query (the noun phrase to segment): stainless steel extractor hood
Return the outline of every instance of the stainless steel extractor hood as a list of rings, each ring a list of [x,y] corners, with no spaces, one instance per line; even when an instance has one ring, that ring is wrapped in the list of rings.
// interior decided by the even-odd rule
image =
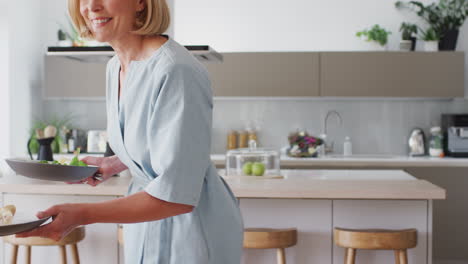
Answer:
[[[97,46],[93,47],[89,46],[77,47],[61,47],[51,46],[53,47],[48,47],[47,56],[63,56],[71,59],[80,61],[85,62],[89,62],[98,63],[100,62],[105,63],[115,54],[113,48],[109,46]],[[183,47],[185,47],[199,60],[203,62],[217,62],[219,63],[223,61],[223,56],[208,45],[187,45]]]

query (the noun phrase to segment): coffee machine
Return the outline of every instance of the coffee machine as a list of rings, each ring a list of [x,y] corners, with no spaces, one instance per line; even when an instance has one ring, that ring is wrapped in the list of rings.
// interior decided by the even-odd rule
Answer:
[[[446,156],[457,157],[468,157],[468,114],[442,114],[442,130],[444,134],[444,151]]]

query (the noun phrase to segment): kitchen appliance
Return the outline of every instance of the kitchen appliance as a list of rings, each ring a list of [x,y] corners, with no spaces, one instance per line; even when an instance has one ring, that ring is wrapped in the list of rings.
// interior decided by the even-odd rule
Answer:
[[[87,150],[87,144],[86,133],[84,130],[78,129],[71,129],[67,137],[68,153],[73,153],[78,148],[80,148],[80,151],[84,153],[85,152],[90,152],[88,151]]]
[[[107,134],[106,130],[90,130],[88,131],[87,142],[87,152],[90,153],[104,153],[106,152],[107,138]]]
[[[279,151],[273,149],[263,148],[256,148],[255,141],[251,140],[248,148],[244,148],[229,150],[226,155],[226,176],[231,177],[238,177],[247,176],[253,178],[282,178],[279,171],[280,166]],[[262,176],[264,177],[257,177]]]
[[[37,160],[42,160],[53,161],[53,154],[52,150],[51,145],[55,138],[56,137],[50,137],[46,138],[36,139],[38,141],[39,145],[39,149],[38,153]],[[32,139],[29,139],[27,145],[28,152],[31,159],[32,160],[34,160],[31,151],[29,147]]]
[[[73,59],[85,62],[107,62],[111,57],[115,55],[113,48],[109,46],[86,46],[82,47],[48,47],[47,56],[66,56]],[[218,52],[208,45],[185,45],[184,47],[196,58],[202,62],[215,62],[219,63],[223,62],[223,55]]]
[[[411,131],[408,142],[409,152],[409,156],[423,156],[426,154],[426,150],[425,143],[426,142],[425,135],[422,129],[420,128],[415,128]]]
[[[468,157],[468,114],[442,114],[442,127],[444,147],[444,151],[447,156],[456,157]]]

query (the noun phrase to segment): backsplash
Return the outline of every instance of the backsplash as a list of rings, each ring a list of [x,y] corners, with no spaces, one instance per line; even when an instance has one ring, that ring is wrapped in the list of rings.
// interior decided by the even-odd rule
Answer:
[[[468,99],[442,99],[438,100],[430,99],[382,99],[376,98],[366,99],[316,98],[297,99],[289,98],[274,99],[264,98],[214,98],[212,153],[216,154],[225,153],[226,141],[226,136],[229,130],[234,129],[239,130],[244,129],[248,126],[258,128],[259,145],[276,148],[280,148],[287,145],[287,135],[292,131],[303,129],[314,135],[319,135],[323,130],[323,120],[328,110],[335,110],[339,112],[343,120],[341,128],[337,119],[333,115],[328,121],[328,132],[330,139],[335,141],[334,153],[342,153],[344,136],[349,136],[353,144],[353,153],[362,154],[406,154],[406,145],[408,134],[413,127],[422,127],[427,134],[431,126],[440,125],[440,114],[445,113],[468,113]],[[47,100],[44,104],[44,117],[50,117],[62,114],[71,113],[76,117],[74,123],[79,127],[85,129],[105,129],[106,123],[105,102],[101,100]]]

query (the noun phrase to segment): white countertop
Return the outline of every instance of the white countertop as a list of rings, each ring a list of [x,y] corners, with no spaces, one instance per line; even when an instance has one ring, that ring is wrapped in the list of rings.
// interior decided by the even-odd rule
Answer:
[[[281,156],[280,161],[281,168],[308,169],[317,169],[321,168],[330,169],[338,168],[359,169],[398,169],[420,167],[463,167],[468,168],[468,158],[455,158],[447,157],[443,158],[425,157],[413,157],[393,155],[353,155],[349,157],[340,155],[331,155],[326,157],[314,158],[294,158],[286,156]],[[225,163],[225,155],[221,154],[211,155],[212,160],[217,167],[224,167]]]
[[[376,170],[282,170],[285,179],[264,179],[254,176],[250,179],[226,179],[237,198],[282,198],[315,199],[422,199],[445,199],[445,190],[426,181],[417,179],[403,171],[395,170],[380,171]],[[114,177],[96,187],[79,184],[72,185],[59,182],[36,180],[12,174],[8,174],[0,179],[0,193],[66,195],[122,196],[126,194],[131,178],[128,174],[124,176]]]

